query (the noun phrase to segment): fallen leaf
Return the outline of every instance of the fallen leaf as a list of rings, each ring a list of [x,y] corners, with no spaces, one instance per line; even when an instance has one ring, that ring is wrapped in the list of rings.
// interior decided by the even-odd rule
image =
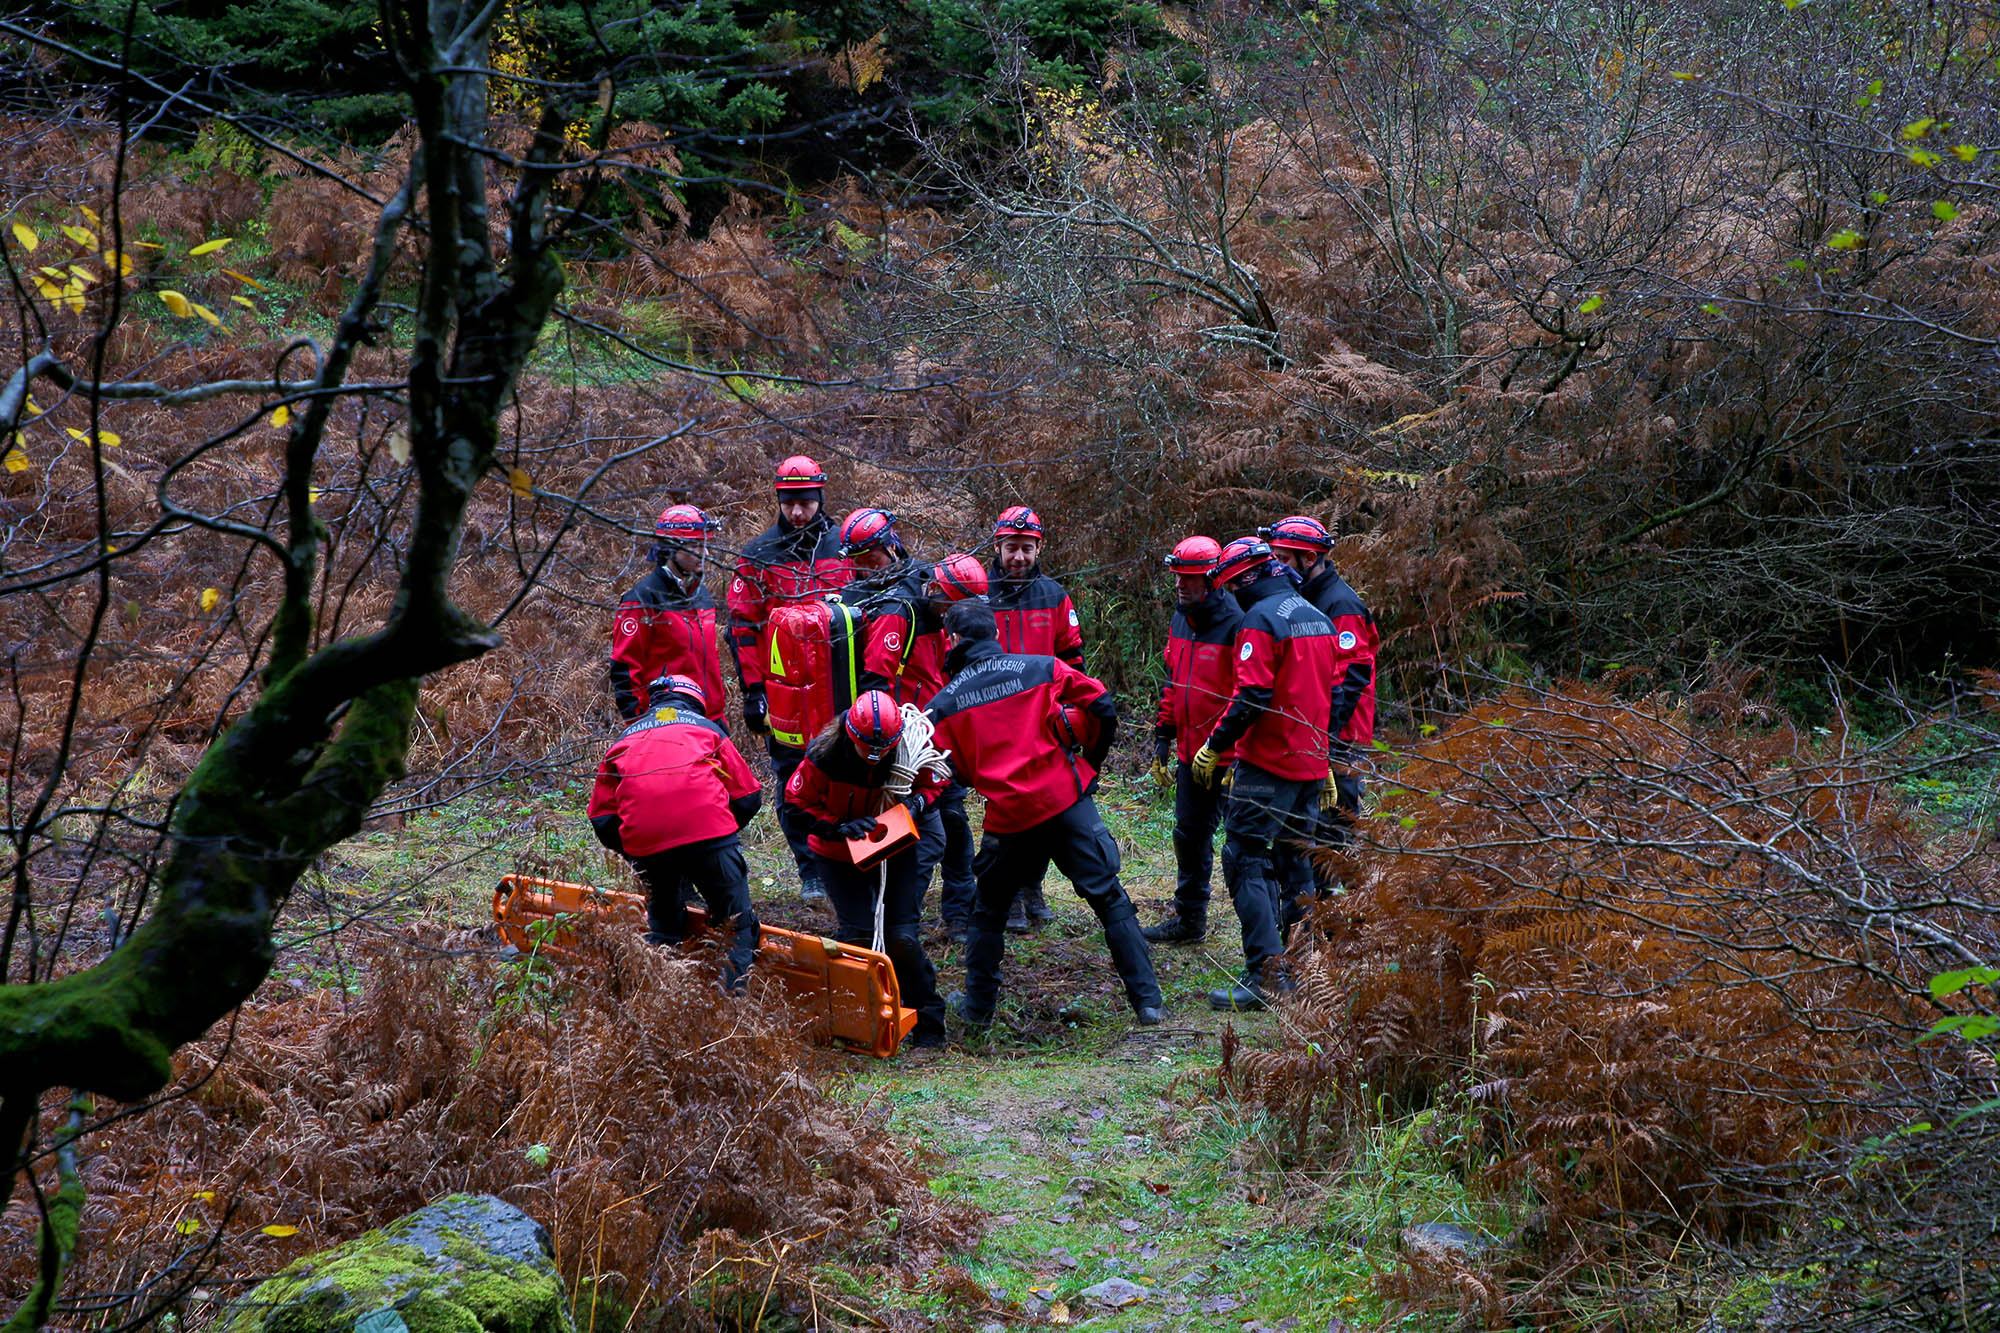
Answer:
[[[212,586],[203,590],[199,600],[200,607],[203,612],[210,612],[220,603],[220,590]]]
[[[273,410],[268,420],[272,426],[281,428],[287,426],[291,419],[291,413],[288,405],[281,404]]]
[[[164,288],[158,295],[171,313],[179,317],[189,317],[192,313],[192,305],[180,291]]]
[[[518,467],[509,467],[507,475],[510,488],[517,497],[525,499],[531,498],[533,493],[531,477],[526,471]]]
[[[234,238],[226,237],[209,241],[197,246],[190,250],[190,256],[201,256],[219,251],[231,243]]]
[[[291,1237],[300,1234],[300,1229],[293,1226],[278,1224],[261,1227],[263,1234],[281,1238]]]
[[[12,223],[12,234],[24,250],[31,252],[39,247],[39,236],[34,230],[21,221],[17,220]]]

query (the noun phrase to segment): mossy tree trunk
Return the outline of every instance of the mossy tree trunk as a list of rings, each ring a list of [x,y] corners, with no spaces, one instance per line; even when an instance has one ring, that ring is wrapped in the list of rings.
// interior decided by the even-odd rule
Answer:
[[[255,991],[273,966],[275,920],[296,880],[321,852],[357,831],[372,803],[402,775],[419,688],[425,675],[493,649],[498,635],[453,602],[448,587],[472,490],[496,467],[500,415],[563,285],[549,245],[547,207],[565,116],[552,105],[544,113],[506,209],[504,245],[487,205],[494,156],[487,147],[486,32],[499,6],[450,0],[389,0],[381,27],[400,70],[421,140],[406,183],[381,211],[370,264],[308,385],[285,448],[284,528],[247,532],[230,522],[175,511],[161,484],[161,505],[176,517],[270,551],[283,565],[283,595],[272,621],[261,695],[205,754],[175,801],[167,855],[153,887],[151,915],[97,966],[59,979],[0,987],[0,1142],[8,1156],[10,1199],[30,1161],[22,1146],[48,1091],[62,1087],[135,1102],[166,1086],[174,1051],[203,1034]],[[392,608],[375,631],[313,648],[320,533],[311,511],[313,462],[357,349],[377,330],[377,307],[399,236],[412,227],[421,235],[422,279],[404,394],[417,496]],[[0,415],[40,377],[77,392],[105,391],[93,372],[78,374],[45,348],[0,390]],[[161,391],[161,402],[187,401],[188,390]],[[98,339],[100,348],[118,315],[115,307]]]

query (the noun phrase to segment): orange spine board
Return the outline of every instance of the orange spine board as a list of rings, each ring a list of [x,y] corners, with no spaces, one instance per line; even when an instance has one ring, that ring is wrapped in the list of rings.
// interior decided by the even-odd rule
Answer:
[[[902,1007],[892,964],[880,952],[803,933],[763,925],[752,970],[774,977],[813,1018],[812,1040],[823,1043],[838,1042],[884,1059],[893,1055],[917,1021],[916,1011]],[[611,916],[643,928],[646,921],[645,898],[632,893],[521,875],[506,875],[495,888],[493,912],[500,935],[521,952],[574,962],[569,933],[558,918],[568,916]],[[700,906],[689,906],[686,947],[710,932],[706,913]]]

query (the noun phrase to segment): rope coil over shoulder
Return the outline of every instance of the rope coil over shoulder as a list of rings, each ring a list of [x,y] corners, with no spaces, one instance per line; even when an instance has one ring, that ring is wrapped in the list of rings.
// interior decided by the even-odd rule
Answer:
[[[914,705],[905,702],[900,708],[903,730],[895,753],[890,761],[889,780],[884,786],[884,810],[909,796],[918,777],[926,770],[947,783],[952,777],[949,750],[940,751],[933,746],[934,728],[926,714]],[[885,916],[887,857],[878,868],[878,888],[874,917],[873,950],[883,952],[885,943]]]

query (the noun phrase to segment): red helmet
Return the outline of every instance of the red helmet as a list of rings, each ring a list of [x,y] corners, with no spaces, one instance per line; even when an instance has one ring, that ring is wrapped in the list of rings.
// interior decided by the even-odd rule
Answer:
[[[878,690],[870,690],[859,696],[846,712],[843,723],[845,734],[862,756],[871,763],[879,762],[895,749],[901,737],[904,725],[899,707],[888,693]]]
[[[774,487],[780,492],[823,488],[827,481],[826,473],[815,460],[803,454],[786,458],[777,468]]]
[[[971,554],[958,553],[950,555],[932,567],[929,579],[937,585],[942,600],[954,603],[969,598],[985,596],[989,590],[989,580],[985,565]]]
[[[702,686],[691,677],[677,674],[667,674],[654,679],[648,686],[648,698],[655,702],[670,694],[682,695],[693,701],[705,714],[709,702]]]
[[[862,508],[851,512],[842,522],[839,530],[840,556],[847,557],[897,542],[894,514],[880,508]]]
[[[1183,573],[1206,574],[1213,568],[1223,549],[1214,539],[1200,535],[1194,535],[1183,539],[1163,561],[1168,569],[1177,574]]]
[[[996,540],[1003,536],[1021,536],[1042,539],[1044,535],[1043,525],[1037,514],[1029,507],[1017,505],[1003,510],[994,524],[993,535]]]
[[[690,504],[676,504],[664,510],[656,521],[655,532],[659,538],[677,541],[700,541],[720,529],[720,525],[712,520],[697,506]]]
[[[1272,549],[1265,541],[1257,537],[1242,537],[1233,540],[1223,547],[1209,575],[1212,585],[1222,587],[1246,576],[1262,572],[1272,558]]]
[[[1325,554],[1332,547],[1334,539],[1324,525],[1309,516],[1297,515],[1284,518],[1273,524],[1258,530],[1258,536],[1266,540],[1272,547],[1301,551],[1315,555]]]

